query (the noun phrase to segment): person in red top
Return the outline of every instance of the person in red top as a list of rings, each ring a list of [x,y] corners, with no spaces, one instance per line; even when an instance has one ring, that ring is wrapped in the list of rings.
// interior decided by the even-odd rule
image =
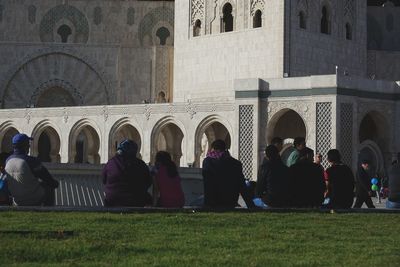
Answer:
[[[178,173],[177,168],[174,162],[173,162],[169,153],[164,151],[160,151],[156,154],[153,187],[153,205],[156,206],[168,208],[180,208],[184,206],[185,200],[184,194],[181,185],[181,179]]]

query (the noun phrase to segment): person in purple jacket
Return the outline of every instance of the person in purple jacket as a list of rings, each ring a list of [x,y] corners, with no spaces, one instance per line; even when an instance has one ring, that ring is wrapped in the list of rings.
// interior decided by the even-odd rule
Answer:
[[[118,145],[116,155],[108,161],[104,168],[102,173],[103,179],[103,183],[105,187],[105,206],[128,206],[143,207],[149,205],[151,205],[152,199],[148,191],[149,188],[152,184],[152,180],[148,166],[141,160],[136,157],[138,146],[133,140],[124,140]]]

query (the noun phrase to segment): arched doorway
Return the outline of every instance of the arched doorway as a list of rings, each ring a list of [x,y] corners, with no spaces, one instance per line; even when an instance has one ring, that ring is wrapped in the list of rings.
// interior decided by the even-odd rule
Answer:
[[[99,150],[100,146],[100,140],[98,135],[96,131],[92,126],[88,125],[83,125],[72,132],[70,136],[70,151],[69,162],[74,163],[82,163],[99,164],[100,162]]]
[[[283,161],[286,162],[287,158],[290,154],[293,149],[291,145],[295,137],[306,137],[307,135],[306,127],[303,119],[298,113],[293,110],[289,109],[282,109],[275,114],[271,119],[268,124],[267,129],[267,143],[269,144],[274,137],[281,137],[284,141],[284,148],[280,151]]]
[[[221,32],[229,32],[233,31],[233,14],[232,16],[233,9],[232,5],[230,3],[226,3],[222,9],[223,15],[221,19]]]
[[[202,162],[205,157],[210,150],[212,142],[218,139],[225,141],[227,148],[230,149],[231,145],[231,136],[227,128],[223,124],[215,120],[213,121],[201,123],[196,132],[195,149],[195,158],[194,167],[201,167]]]
[[[157,128],[153,133],[152,138],[153,147],[152,145],[152,151],[151,162],[154,162],[155,156],[158,151],[166,151],[171,154],[172,159],[178,167],[181,165],[182,149],[182,143],[184,135],[181,129],[175,124],[171,122],[169,122]]]
[[[32,146],[32,151],[33,155],[37,156],[42,162],[55,162],[60,163],[60,138],[56,130],[50,126],[46,126],[45,128],[40,129],[37,131],[34,130],[32,135],[33,137]]]
[[[110,133],[110,136],[109,141],[110,139],[109,148],[109,157],[111,157],[115,155],[117,148],[118,144],[122,141],[126,139],[128,139],[132,140],[136,142],[138,146],[138,157],[141,158],[140,149],[141,151],[141,138],[139,133],[137,129],[131,125],[125,123],[121,125],[118,124],[114,126]]]
[[[13,151],[12,140],[13,136],[19,133],[14,127],[9,127],[4,130],[4,134],[2,134],[1,145],[1,152],[11,152]]]
[[[371,171],[377,173],[381,173],[383,174],[386,161],[390,161],[390,154],[389,150],[390,138],[390,128],[385,117],[378,112],[372,111],[365,115],[361,121],[359,129],[359,134],[358,165],[359,165],[361,160],[366,159],[370,161],[372,166]]]

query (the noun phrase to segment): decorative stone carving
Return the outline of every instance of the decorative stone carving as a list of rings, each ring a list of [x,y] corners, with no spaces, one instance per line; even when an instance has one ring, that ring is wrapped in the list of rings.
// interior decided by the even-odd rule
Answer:
[[[107,121],[109,116],[108,106],[107,108],[107,106],[103,106],[102,113],[103,113],[104,121]]]
[[[191,24],[194,25],[196,20],[199,19],[202,21],[204,21],[205,9],[205,1],[203,0],[192,0],[191,3]]]
[[[172,28],[174,24],[174,10],[171,9],[167,7],[159,7],[152,10],[147,14],[144,17],[141,21],[139,25],[138,35],[141,45],[145,44],[144,43],[144,39],[149,37],[149,41],[153,39],[152,32],[153,34],[153,28],[162,23],[169,24]]]
[[[251,16],[255,16],[254,15],[257,10],[261,10],[262,13],[264,13],[264,11],[265,1],[263,0],[251,0],[250,12]]]
[[[196,108],[196,106],[189,100],[187,104],[186,105],[185,109],[188,114],[189,114],[191,119],[193,119],[194,115],[197,113]]]
[[[152,112],[152,109],[150,105],[145,105],[144,110],[144,114],[147,120],[149,120]]]
[[[345,0],[344,3],[344,15],[345,17],[349,17],[350,19],[354,19],[355,15],[355,0]]]

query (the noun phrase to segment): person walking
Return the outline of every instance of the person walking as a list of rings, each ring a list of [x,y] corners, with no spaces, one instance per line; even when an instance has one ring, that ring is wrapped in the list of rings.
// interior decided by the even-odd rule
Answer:
[[[152,183],[149,168],[143,161],[136,156],[138,148],[137,144],[131,140],[124,140],[118,145],[116,155],[108,161],[104,168],[102,173],[105,195],[104,205],[109,207],[116,206],[126,206],[143,207],[152,204],[152,199],[148,191],[148,190]]]
[[[5,169],[9,176],[7,180],[8,184],[8,188],[13,199],[15,205],[22,206],[51,206],[55,204],[55,190],[60,183],[54,179],[38,158],[29,156],[28,155],[32,138],[23,133],[19,133],[12,138],[13,154],[7,158]]]
[[[232,157],[227,150],[225,142],[221,140],[215,140],[211,145],[211,150],[203,161],[203,165],[202,171],[204,190],[204,204],[206,207],[217,208],[233,208],[238,206],[238,202],[239,194],[241,194],[248,208],[253,208],[254,204],[248,191],[242,169],[242,163]]]
[[[357,173],[356,188],[356,200],[354,205],[353,208],[361,208],[364,202],[367,206],[369,208],[375,208],[372,201],[371,196],[373,195],[373,191],[371,189],[371,177],[369,173],[370,169],[370,161],[366,159],[363,159],[359,168],[358,169]]]

